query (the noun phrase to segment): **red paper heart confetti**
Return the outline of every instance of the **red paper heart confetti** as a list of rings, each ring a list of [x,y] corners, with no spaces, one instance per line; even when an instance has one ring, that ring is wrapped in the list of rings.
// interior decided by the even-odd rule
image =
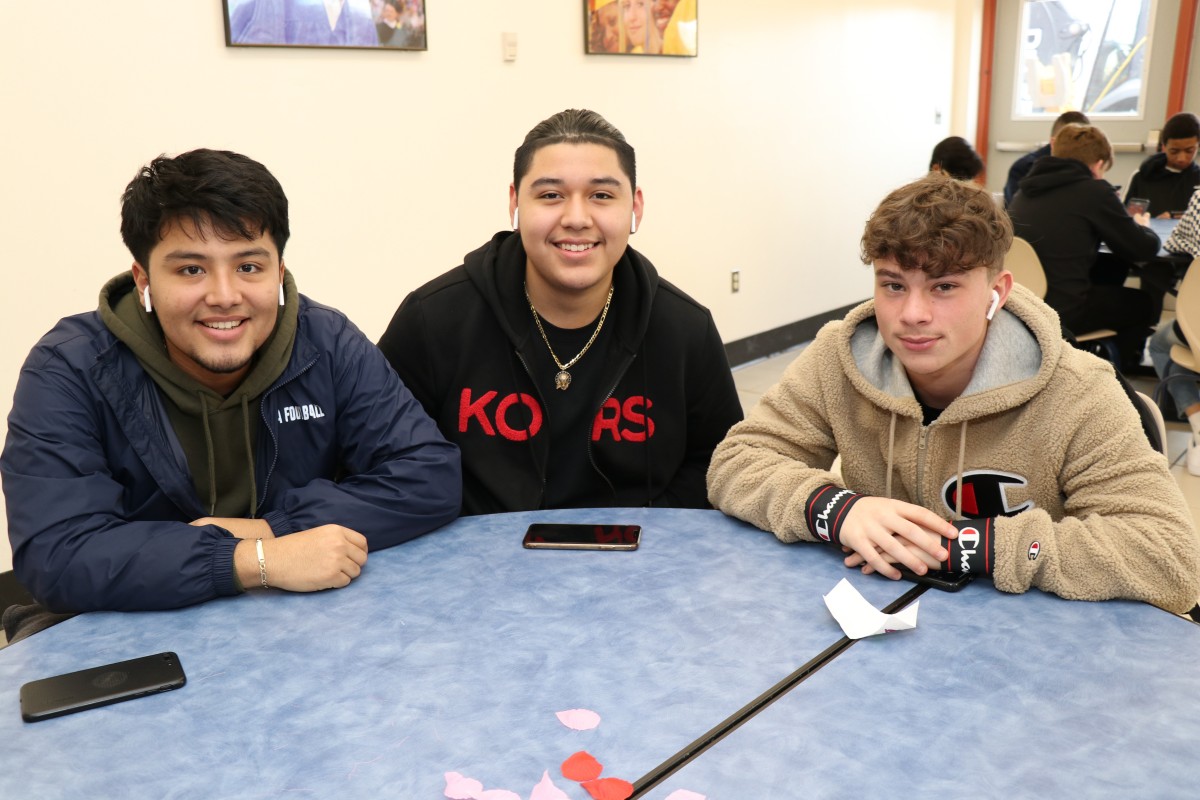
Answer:
[[[570,756],[562,763],[561,770],[564,777],[579,782],[590,781],[598,778],[602,771],[603,767],[595,758],[585,751],[578,751]]]
[[[581,782],[581,786],[596,800],[626,800],[632,795],[634,788],[632,784],[627,781],[617,778],[600,778]]]

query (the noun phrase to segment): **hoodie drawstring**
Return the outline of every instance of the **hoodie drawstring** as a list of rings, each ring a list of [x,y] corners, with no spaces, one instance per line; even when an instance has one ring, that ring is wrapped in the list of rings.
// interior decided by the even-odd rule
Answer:
[[[890,499],[892,496],[892,484],[894,456],[894,447],[897,415],[894,411],[891,414],[889,430],[889,438],[886,475],[885,480],[885,496]]]
[[[255,520],[257,508],[257,491],[250,425],[249,396],[244,393],[241,398],[241,404],[243,416],[243,425],[244,441],[247,457],[247,466],[251,490],[249,518]]]
[[[215,456],[209,420],[206,398],[202,392],[198,392],[201,408],[201,416],[205,441],[208,472],[209,494],[209,515],[214,517],[217,498],[215,467]]]

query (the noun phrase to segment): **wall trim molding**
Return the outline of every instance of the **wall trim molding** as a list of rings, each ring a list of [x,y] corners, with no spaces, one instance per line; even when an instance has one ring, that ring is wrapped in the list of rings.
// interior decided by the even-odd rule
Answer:
[[[842,318],[852,309],[860,305],[862,300],[854,303],[741,339],[726,343],[725,348],[728,361],[732,368],[780,353],[814,338],[818,330],[827,322]]]

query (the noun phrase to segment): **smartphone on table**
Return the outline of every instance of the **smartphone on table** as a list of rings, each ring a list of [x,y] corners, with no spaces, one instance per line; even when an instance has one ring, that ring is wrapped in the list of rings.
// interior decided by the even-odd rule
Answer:
[[[27,722],[34,722],[182,687],[187,681],[178,657],[173,651],[157,654],[91,668],[25,683],[20,690],[20,706],[23,719]]]
[[[525,548],[536,549],[636,550],[639,546],[641,530],[640,526],[634,525],[535,523],[530,525],[525,534],[523,544]]]
[[[929,586],[944,591],[957,592],[967,585],[975,576],[970,573],[955,573],[938,570],[930,570],[924,575],[919,575],[900,565],[896,565],[900,572],[902,579]]]

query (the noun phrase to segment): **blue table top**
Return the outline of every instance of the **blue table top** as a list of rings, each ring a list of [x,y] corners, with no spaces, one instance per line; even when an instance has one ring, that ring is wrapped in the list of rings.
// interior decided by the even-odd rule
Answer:
[[[1035,591],[1019,596],[1001,594],[986,580],[953,595],[930,590],[922,596],[915,630],[861,640],[831,663],[645,795],[660,799],[682,787],[716,800],[771,797],[838,798],[986,797],[991,798],[1189,798],[1197,796],[1196,746],[1200,739],[1197,699],[1200,695],[1200,630],[1190,622],[1152,607],[1129,602],[1073,602]]]
[[[448,770],[527,797],[545,769],[570,798],[587,798],[580,786],[561,777],[558,765],[573,752],[586,749],[605,765],[603,775],[635,781],[842,636],[821,598],[844,576],[879,608],[911,587],[844,569],[838,552],[821,545],[783,545],[770,535],[714,511],[611,509],[540,512],[465,518],[423,538],[371,556],[363,575],[346,589],[314,594],[255,592],[177,611],[85,614],[0,651],[0,741],[4,741],[0,797],[358,797],[441,798]],[[180,690],[37,723],[20,721],[17,689],[26,681],[166,650],[177,651],[189,680]],[[530,520],[642,524],[642,548],[635,552],[529,551],[520,544]],[[590,708],[603,717],[598,729],[574,732],[557,722],[555,711]]]

